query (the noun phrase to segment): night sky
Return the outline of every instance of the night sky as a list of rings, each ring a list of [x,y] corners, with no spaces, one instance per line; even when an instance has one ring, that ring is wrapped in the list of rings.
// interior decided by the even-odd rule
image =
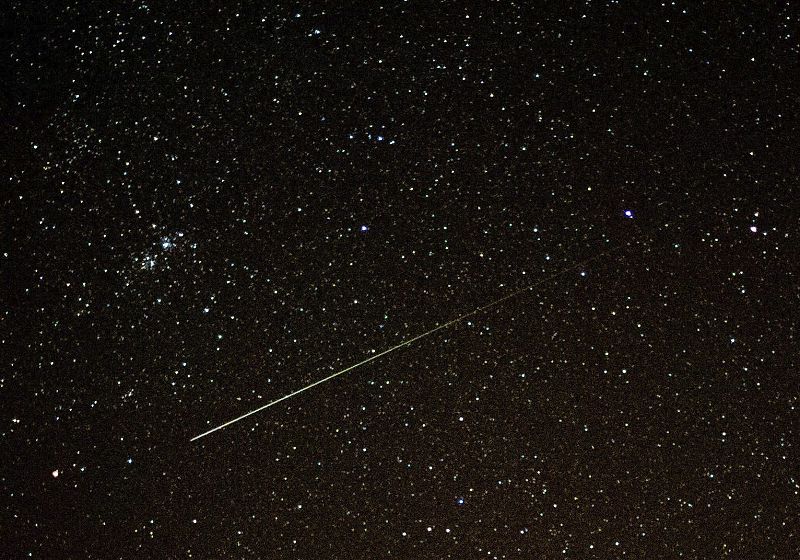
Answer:
[[[795,2],[373,2],[345,9],[341,3],[189,3],[14,2],[1,13],[0,164],[3,178],[0,250],[0,540],[3,558],[209,558],[218,559],[381,558],[697,558],[790,559],[800,555],[800,495],[798,345],[800,258],[800,5]],[[516,291],[516,295],[195,442],[196,435]]]

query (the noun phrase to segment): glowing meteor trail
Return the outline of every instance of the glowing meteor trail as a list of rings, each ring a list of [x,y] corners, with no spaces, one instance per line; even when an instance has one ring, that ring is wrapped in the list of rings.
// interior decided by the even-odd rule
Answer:
[[[602,257],[610,254],[631,243],[620,244],[543,278],[535,282],[464,314],[452,320],[435,327],[348,367],[314,382],[295,391],[215,427],[194,437],[189,441],[193,442],[253,415],[316,386],[322,384],[401,348],[409,345],[438,331],[462,321],[467,318],[496,306],[524,292],[587,264]]]

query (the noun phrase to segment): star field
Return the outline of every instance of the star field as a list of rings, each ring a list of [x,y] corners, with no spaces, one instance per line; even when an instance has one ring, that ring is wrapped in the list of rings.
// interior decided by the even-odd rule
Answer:
[[[798,455],[799,196],[800,11],[795,3],[623,2],[533,3],[294,3],[110,4],[91,1],[60,3],[14,2],[2,12],[2,198],[0,345],[0,542],[7,558],[719,558],[788,559],[800,554],[800,473]],[[190,438],[516,291],[518,295],[201,439]]]

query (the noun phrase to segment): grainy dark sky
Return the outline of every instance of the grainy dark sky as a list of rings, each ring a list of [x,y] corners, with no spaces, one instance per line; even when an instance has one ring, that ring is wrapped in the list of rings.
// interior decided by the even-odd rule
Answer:
[[[795,558],[800,550],[798,430],[799,218],[800,10],[795,2],[503,2],[283,3],[113,3],[85,0],[60,3],[14,2],[1,10],[2,314],[0,318],[0,539],[6,558],[599,558]],[[197,441],[189,438],[525,286],[517,296]]]

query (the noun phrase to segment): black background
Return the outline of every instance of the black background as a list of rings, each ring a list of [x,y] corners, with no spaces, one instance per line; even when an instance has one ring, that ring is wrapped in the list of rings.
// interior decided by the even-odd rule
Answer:
[[[798,554],[797,381],[799,14],[793,3],[416,2],[342,4],[120,3],[13,3],[2,12],[2,298],[0,396],[0,538],[7,558],[791,558]],[[190,437],[527,285],[527,292],[196,442]]]

